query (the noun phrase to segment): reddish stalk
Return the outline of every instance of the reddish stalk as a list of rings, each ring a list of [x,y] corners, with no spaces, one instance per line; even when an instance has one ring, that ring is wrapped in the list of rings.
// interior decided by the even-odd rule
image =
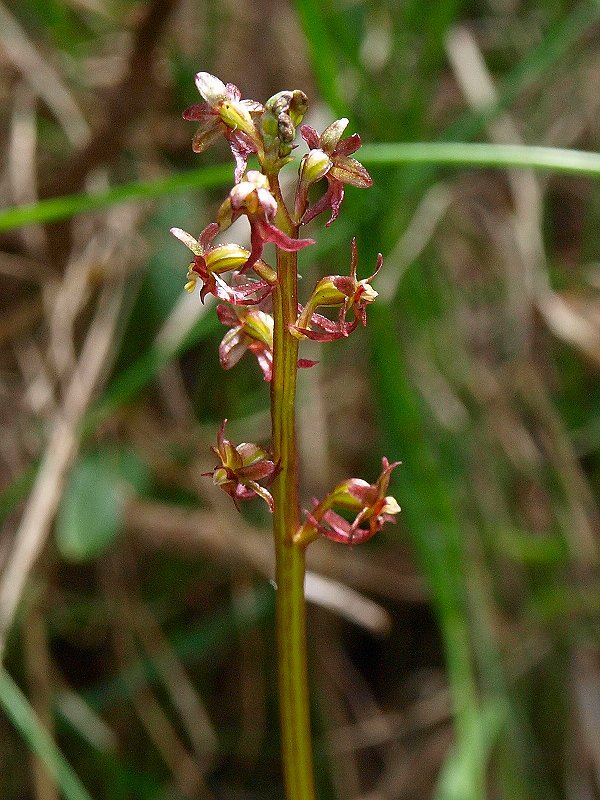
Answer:
[[[293,542],[293,537],[299,526],[298,463],[295,423],[296,379],[299,341],[288,330],[297,318],[297,254],[277,249],[278,284],[273,293],[274,336],[273,341],[273,375],[271,386],[272,439],[273,459],[280,469],[272,488],[274,503],[273,527],[275,544],[277,597],[276,616],[282,756],[287,800],[311,800],[315,796],[313,775],[306,645],[306,616],[304,590],[305,562],[305,548]],[[282,200],[277,179],[271,179],[271,191],[278,200],[278,226],[293,238],[297,238],[299,228],[291,223]]]

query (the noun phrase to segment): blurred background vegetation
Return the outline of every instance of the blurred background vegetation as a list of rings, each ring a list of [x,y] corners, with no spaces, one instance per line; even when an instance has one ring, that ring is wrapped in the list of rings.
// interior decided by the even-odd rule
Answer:
[[[249,356],[226,375],[218,365],[217,348],[223,332],[212,307],[182,293],[188,255],[167,231],[175,225],[197,233],[212,219],[233,172],[225,145],[197,157],[190,151],[194,125],[181,120],[181,110],[199,100],[192,78],[200,68],[241,86],[242,96],[263,100],[283,88],[302,88],[312,101],[308,122],[319,128],[344,115],[366,144],[423,141],[520,143],[597,151],[600,131],[600,3],[557,0],[297,0],[294,4],[267,0],[5,0],[0,6],[0,285],[0,475],[3,533],[0,543],[0,793],[5,799],[281,798],[274,660],[272,562],[267,513],[255,502],[240,517],[200,474],[215,465],[209,447],[224,416],[233,440],[269,441],[268,388]],[[600,796],[599,524],[600,366],[600,196],[597,179],[527,170],[376,164],[364,149],[376,186],[367,192],[349,189],[340,219],[301,255],[305,292],[320,273],[347,274],[351,236],[358,236],[361,278],[369,274],[380,249],[386,258],[366,330],[319,350],[320,365],[301,373],[299,395],[304,502],[347,476],[377,477],[381,453],[404,462],[394,475],[393,492],[404,509],[397,524],[354,551],[319,542],[309,552],[311,676],[319,797],[349,800],[559,800],[591,800]]]

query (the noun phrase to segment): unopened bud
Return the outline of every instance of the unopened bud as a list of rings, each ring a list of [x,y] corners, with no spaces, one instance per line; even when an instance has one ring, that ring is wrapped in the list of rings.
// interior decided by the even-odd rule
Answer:
[[[300,90],[294,90],[292,93],[292,97],[289,103],[289,110],[288,112],[294,125],[298,126],[302,120],[308,109],[308,99],[305,93]]]
[[[278,137],[283,144],[290,144],[295,139],[295,127],[289,115],[285,113],[279,114],[277,127]]]

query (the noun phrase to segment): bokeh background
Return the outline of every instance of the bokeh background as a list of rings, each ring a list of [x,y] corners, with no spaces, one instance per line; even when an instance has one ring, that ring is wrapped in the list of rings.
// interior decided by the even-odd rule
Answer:
[[[199,157],[190,151],[194,127],[180,112],[199,99],[192,78],[200,68],[241,86],[243,96],[263,101],[282,88],[303,88],[311,100],[308,122],[319,128],[344,115],[366,143],[431,141],[511,143],[598,150],[600,126],[600,5],[589,0],[427,0],[250,0],[5,0],[0,5],[0,396],[0,649],[0,793],[5,800],[204,798],[267,800],[283,797],[278,750],[269,521],[261,503],[247,504],[241,517],[201,474],[215,465],[209,447],[224,416],[232,439],[269,442],[268,387],[249,355],[230,373],[221,372],[216,351],[223,332],[211,306],[183,293],[188,256],[167,231],[174,225],[197,234],[213,217],[232,175],[230,154],[224,144]],[[599,192],[597,179],[524,170],[370,164],[376,186],[369,191],[349,189],[340,218],[302,255],[303,291],[321,274],[347,274],[351,236],[358,237],[361,278],[371,273],[378,250],[386,256],[368,326],[347,340],[303,353],[321,362],[300,375],[299,417],[304,503],[350,475],[375,480],[382,455],[403,460],[391,487],[403,509],[398,521],[361,548],[314,544],[309,557],[311,680],[319,798],[350,800],[591,800],[600,796],[600,702],[598,536],[600,417]]]

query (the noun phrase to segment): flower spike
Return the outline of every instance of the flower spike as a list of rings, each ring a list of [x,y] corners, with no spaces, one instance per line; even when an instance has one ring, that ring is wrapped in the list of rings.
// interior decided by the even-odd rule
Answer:
[[[225,427],[228,419],[224,419],[220,427],[217,436],[217,446],[210,447],[221,462],[211,472],[203,473],[204,476],[212,476],[213,483],[218,486],[230,496],[239,512],[239,501],[251,499],[255,496],[261,497],[267,504],[272,513],[274,509],[273,499],[269,491],[257,482],[262,481],[268,484],[273,480],[279,470],[272,460],[268,459],[266,451],[252,443],[242,443],[236,446],[229,440],[225,438]]]

